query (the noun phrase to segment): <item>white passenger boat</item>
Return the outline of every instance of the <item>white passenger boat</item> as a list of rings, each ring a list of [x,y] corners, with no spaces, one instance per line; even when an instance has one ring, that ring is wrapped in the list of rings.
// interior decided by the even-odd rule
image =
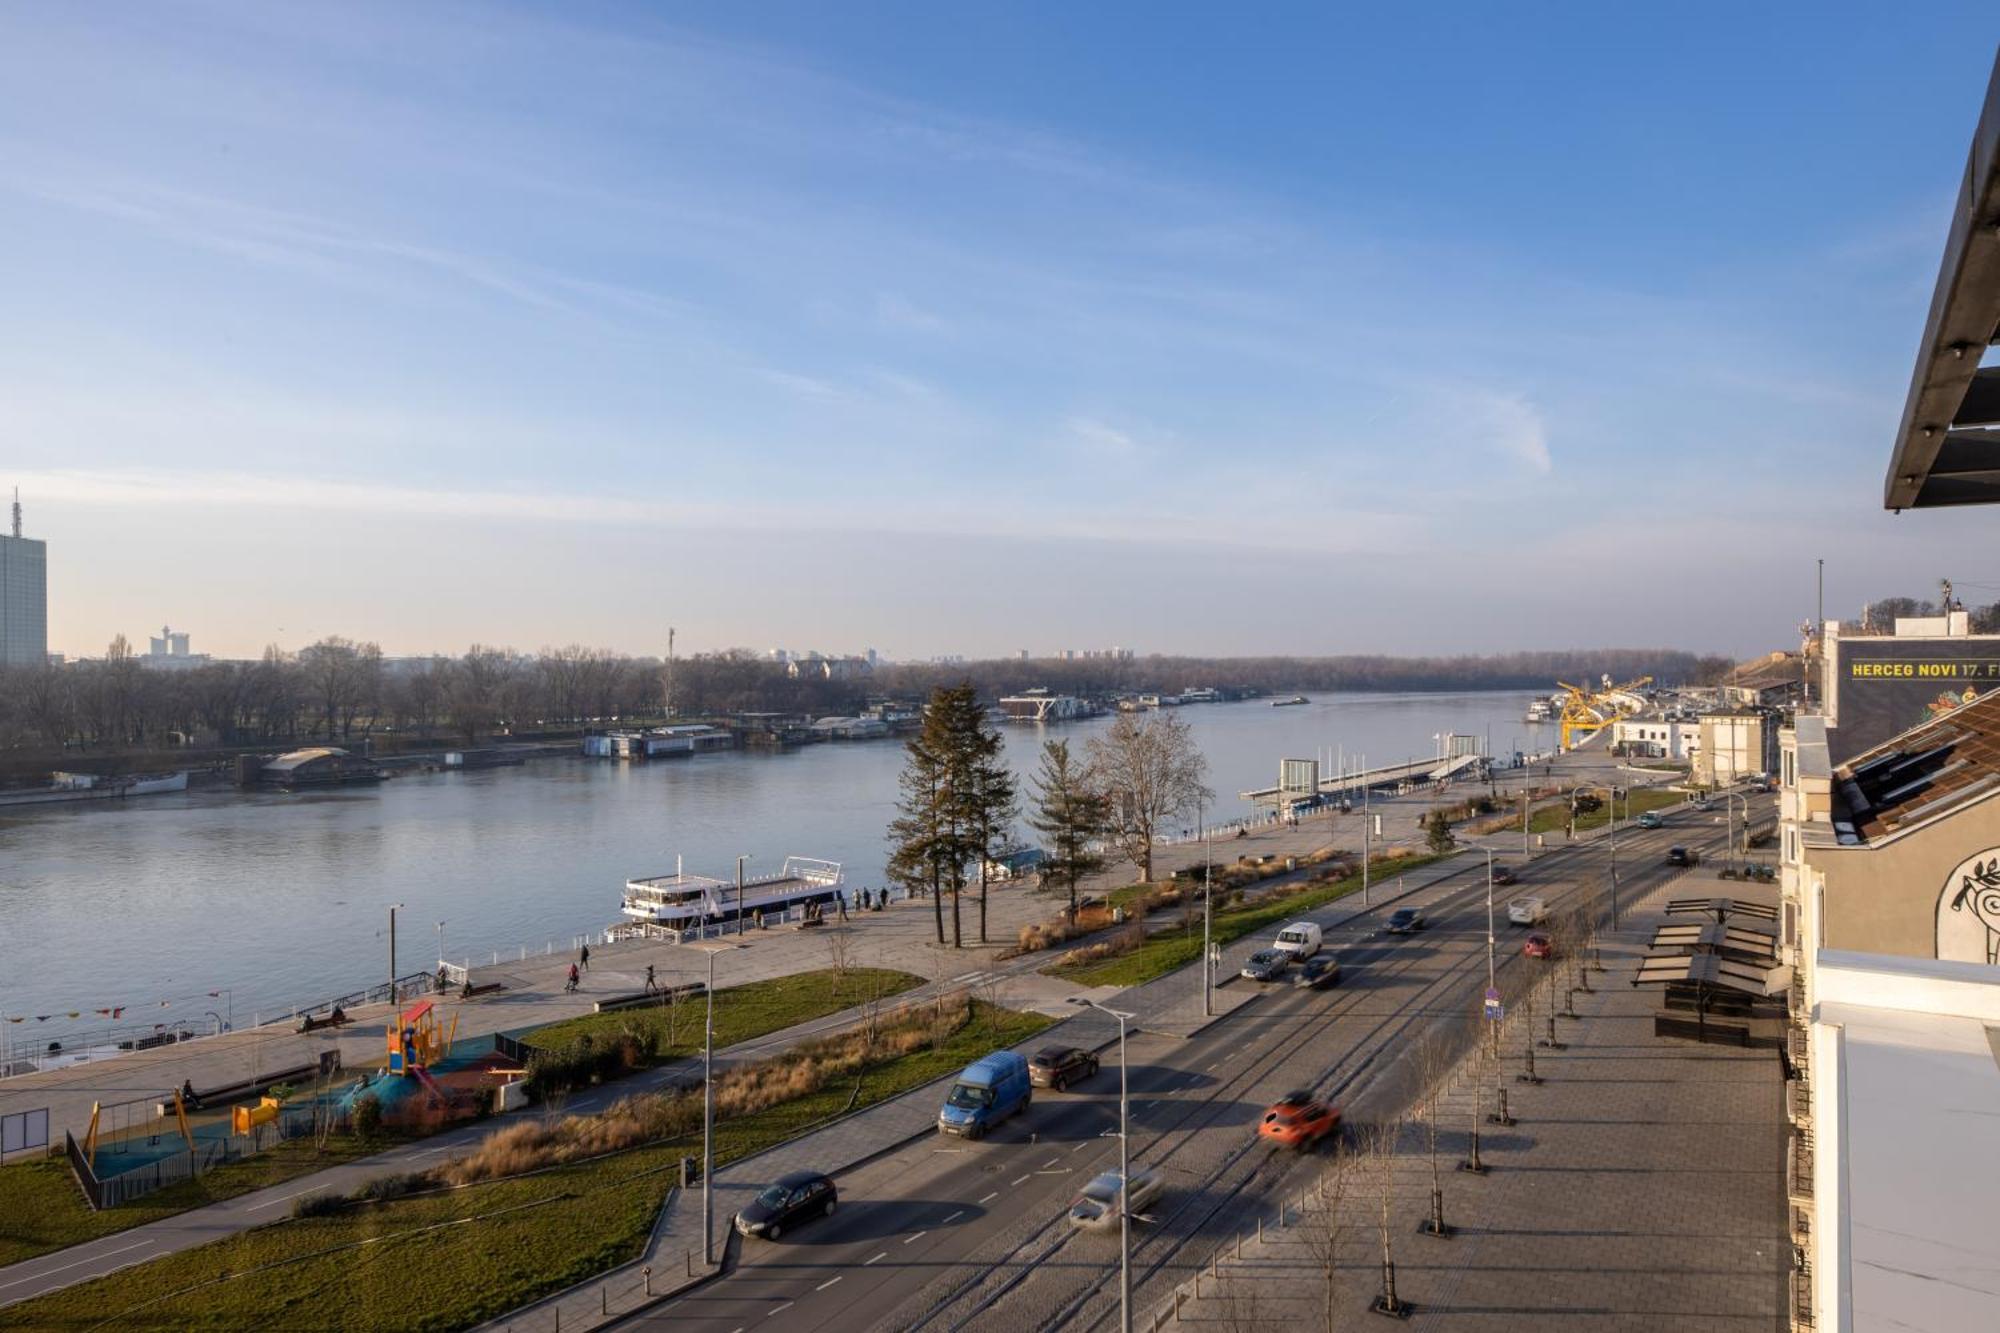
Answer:
[[[830,903],[843,888],[844,878],[840,863],[792,856],[778,873],[747,878],[739,889],[735,880],[686,873],[678,866],[672,874],[630,879],[625,886],[622,913],[629,920],[674,929],[685,929],[707,921],[733,920],[739,915],[775,914],[797,905],[813,902]]]

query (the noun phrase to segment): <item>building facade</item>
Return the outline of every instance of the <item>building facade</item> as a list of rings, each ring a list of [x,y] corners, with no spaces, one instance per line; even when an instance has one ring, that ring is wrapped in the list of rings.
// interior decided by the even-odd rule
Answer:
[[[46,543],[22,536],[19,503],[15,503],[12,535],[0,535],[0,665],[40,665],[48,661]]]

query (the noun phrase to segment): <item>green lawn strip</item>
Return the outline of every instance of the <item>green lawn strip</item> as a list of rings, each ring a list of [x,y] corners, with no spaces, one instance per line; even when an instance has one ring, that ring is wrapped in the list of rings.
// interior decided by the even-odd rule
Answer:
[[[1629,817],[1650,811],[1678,808],[1687,802],[1688,793],[1681,791],[1658,788],[1631,790],[1629,806],[1623,797],[1617,802],[1621,828]],[[1540,833],[1561,832],[1568,823],[1568,804],[1567,800],[1536,810],[1530,816],[1529,831]],[[1608,803],[1596,810],[1587,812],[1577,818],[1576,829],[1581,832],[1605,826],[1611,817]]]
[[[1106,959],[1071,965],[1053,965],[1039,970],[1049,975],[1082,984],[1132,986],[1152,980],[1199,960],[1202,942],[1198,932],[1156,937],[1127,953]],[[1215,943],[1225,944],[1274,923],[1321,906],[1361,889],[1362,877],[1357,873],[1316,886],[1301,893],[1262,900],[1214,914],[1210,932]],[[1372,861],[1372,873],[1378,882],[1390,875],[1403,874],[1443,859],[1435,854]]]
[[[120,1329],[460,1329],[492,1318],[635,1257],[644,1247],[681,1155],[699,1150],[699,1135],[655,1145],[531,1176],[367,1207],[326,1218],[288,1219],[7,1308],[9,1326],[82,1328],[116,1317]],[[1056,1020],[975,1004],[973,1019],[938,1047],[887,1061],[865,1071],[854,1109],[868,1107],[953,1072],[989,1051],[1022,1042]],[[849,1081],[750,1115],[717,1122],[714,1144],[719,1165],[762,1150],[849,1109],[855,1086]]]
[[[48,1159],[0,1168],[0,1267],[274,1185],[380,1151],[390,1143],[359,1144],[351,1135],[332,1138],[325,1152],[315,1152],[309,1140],[296,1140],[105,1212],[92,1211],[61,1159]],[[717,1046],[723,1047],[842,1011],[875,998],[887,998],[923,984],[921,977],[893,969],[849,968],[844,979],[831,969],[718,989],[716,997]],[[587,1015],[538,1029],[528,1037],[535,1045],[558,1048],[586,1035],[602,1041],[633,1027],[655,1025],[661,1037],[661,1063],[699,1051],[700,1008],[684,1003],[675,1025],[663,1011],[646,1009]],[[679,1040],[667,1042],[671,1027]]]
[[[315,1151],[310,1138],[294,1139],[262,1154],[223,1166],[200,1177],[169,1186],[128,1205],[100,1212],[91,1210],[64,1159],[48,1158],[0,1167],[0,1266],[5,1266],[297,1178],[383,1150],[390,1143],[359,1144],[350,1136],[335,1136],[323,1151]]]
[[[861,1005],[872,998],[887,998],[923,984],[923,978],[894,969],[851,967],[843,975],[831,968],[720,988],[715,993],[716,1045],[719,1049]],[[544,1026],[523,1034],[522,1039],[546,1050],[558,1050],[588,1035],[596,1044],[617,1038],[623,1032],[651,1027],[660,1037],[656,1063],[668,1062],[699,1052],[704,999],[682,1000],[675,1015],[666,1005],[583,1015]]]

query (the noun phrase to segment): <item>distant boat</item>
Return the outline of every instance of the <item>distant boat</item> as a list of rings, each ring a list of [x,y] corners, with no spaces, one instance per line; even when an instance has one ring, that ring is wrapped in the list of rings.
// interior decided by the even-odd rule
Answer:
[[[1528,723],[1536,723],[1550,721],[1553,717],[1553,707],[1547,699],[1537,698],[1529,703],[1524,719]]]
[[[1304,705],[1311,701],[1303,695],[1295,695],[1289,698],[1273,700],[1270,706],[1277,707],[1282,707]]]

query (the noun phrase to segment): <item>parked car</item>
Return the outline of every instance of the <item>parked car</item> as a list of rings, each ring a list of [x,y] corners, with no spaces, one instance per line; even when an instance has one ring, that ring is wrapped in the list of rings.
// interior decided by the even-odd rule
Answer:
[[[1290,961],[1290,955],[1275,949],[1267,949],[1253,953],[1240,970],[1239,975],[1246,979],[1262,982],[1274,980],[1284,972]]]
[[[1524,944],[1523,953],[1527,958],[1550,959],[1554,957],[1554,946],[1549,936],[1538,932],[1530,935]]]
[[[1316,1098],[1310,1091],[1296,1091],[1283,1096],[1267,1110],[1259,1125],[1259,1137],[1301,1151],[1307,1151],[1336,1131],[1340,1120],[1339,1108]]]
[[[1644,829],[1658,829],[1665,826],[1665,819],[1655,811],[1645,811],[1638,815],[1635,822],[1638,827]]]
[[[1693,867],[1699,863],[1699,854],[1695,851],[1685,847],[1677,846],[1669,849],[1666,859],[1668,865],[1678,867]]]
[[[1386,930],[1392,934],[1407,934],[1425,929],[1428,923],[1423,911],[1417,908],[1402,908],[1393,913],[1386,925]]]
[[[1038,1051],[1029,1062],[1029,1078],[1032,1086],[1062,1091],[1072,1084],[1095,1075],[1099,1069],[1099,1057],[1094,1053],[1080,1048],[1051,1046]]]
[[[1001,1121],[1032,1104],[1032,1089],[1027,1060],[1017,1053],[1004,1051],[991,1054],[969,1065],[954,1084],[940,1110],[938,1124],[940,1131],[974,1139],[981,1138]]]
[[[1069,1214],[1072,1224],[1084,1230],[1099,1231],[1117,1229],[1119,1222],[1120,1174],[1114,1171],[1101,1174],[1088,1183],[1072,1205]],[[1164,1180],[1159,1172],[1149,1169],[1134,1171],[1126,1211],[1136,1216],[1160,1198],[1164,1191]]]
[[[1323,989],[1337,984],[1340,977],[1340,967],[1338,961],[1331,957],[1318,957],[1306,961],[1292,976],[1293,987],[1313,989]]]
[[[1510,901],[1507,905],[1508,920],[1513,924],[1533,926],[1540,923],[1548,913],[1545,900],[1537,895],[1525,895]]]
[[[788,1229],[804,1221],[833,1214],[837,1207],[837,1190],[831,1179],[817,1172],[797,1171],[782,1176],[758,1195],[755,1200],[736,1215],[734,1225],[741,1235],[775,1241]]]
[[[1315,923],[1303,921],[1289,924],[1280,931],[1273,948],[1296,959],[1310,958],[1320,950],[1322,939],[1321,928]]]
[[[1492,882],[1498,886],[1510,886],[1519,883],[1519,875],[1512,869],[1504,865],[1495,864],[1492,870]]]

